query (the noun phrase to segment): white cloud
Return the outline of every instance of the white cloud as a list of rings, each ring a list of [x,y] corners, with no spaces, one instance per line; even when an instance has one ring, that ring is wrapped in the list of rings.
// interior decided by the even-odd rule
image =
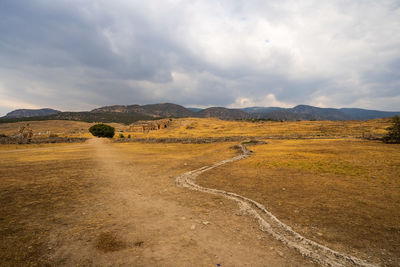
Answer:
[[[5,85],[0,84],[0,110],[20,109],[21,108],[29,108],[33,109],[40,108],[40,106],[26,102],[22,100],[7,96],[6,94],[7,90],[4,86]]]
[[[399,96],[400,72],[400,2],[392,0],[372,1],[368,0],[308,1],[281,0],[265,1],[224,0],[218,1],[132,1],[120,0],[60,1],[52,2],[31,0],[28,4],[10,0],[0,12],[0,16],[9,23],[0,25],[2,40],[0,47],[0,74],[7,97],[2,99],[2,103],[29,103],[34,106],[41,106],[47,103],[67,109],[75,109],[107,104],[141,104],[167,101],[196,106],[234,106],[257,105],[292,106],[298,104],[311,104],[321,106],[336,106],[361,105],[366,108],[393,109]]]
[[[282,102],[277,100],[274,94],[271,93],[267,94],[267,95],[255,98],[237,97],[234,104],[230,105],[230,107],[234,108],[255,107],[253,106],[264,107],[283,107],[287,108],[292,107],[295,105],[288,103]]]

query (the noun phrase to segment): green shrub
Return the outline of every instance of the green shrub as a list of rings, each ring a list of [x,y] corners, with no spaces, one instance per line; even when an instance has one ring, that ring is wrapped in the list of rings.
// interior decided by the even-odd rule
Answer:
[[[93,136],[102,137],[112,138],[114,136],[115,132],[115,128],[105,124],[100,123],[102,124],[97,124],[90,127],[89,130],[89,131]]]
[[[125,138],[124,134],[120,133],[119,136],[119,138]]]
[[[396,115],[392,118],[392,121],[393,125],[387,128],[388,132],[383,138],[383,141],[386,143],[400,143],[400,117]]]
[[[127,137],[129,140],[131,137],[131,135],[129,133]]]

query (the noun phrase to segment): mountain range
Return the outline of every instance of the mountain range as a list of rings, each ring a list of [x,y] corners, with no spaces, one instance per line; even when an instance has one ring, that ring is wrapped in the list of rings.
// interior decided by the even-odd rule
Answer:
[[[16,118],[29,117],[46,116],[56,114],[62,112],[60,111],[48,108],[44,108],[42,109],[18,109],[10,112],[6,114],[7,115],[3,118]]]
[[[122,105],[108,106],[95,109],[90,112],[97,113],[111,112],[132,113],[137,113],[149,116],[156,117],[215,117],[228,120],[237,119],[260,119],[283,120],[364,120],[391,117],[395,115],[400,115],[400,112],[391,112],[353,108],[343,108],[339,109],[329,108],[322,108],[305,105],[299,105],[293,108],[269,107],[251,107],[239,109],[232,109],[221,107],[212,107],[203,109],[195,108],[186,108],[179,105],[168,103],[161,103],[163,104],[139,105],[120,106]]]
[[[159,103],[161,104],[138,105],[118,105],[106,106],[83,112],[61,112],[56,110],[50,109],[31,110],[27,109],[12,111],[5,116],[0,118],[0,122],[20,120],[52,120],[56,119],[75,120],[93,122],[113,122],[130,123],[141,120],[164,118],[199,117],[201,118],[214,117],[227,120],[233,120],[237,119],[246,120],[258,119],[265,120],[359,120],[363,120],[392,117],[395,115],[400,115],[400,112],[391,112],[353,108],[343,108],[339,109],[331,108],[322,108],[305,105],[299,105],[292,108],[270,107],[251,107],[239,109],[232,109],[221,107],[214,107],[202,109],[196,108],[187,108],[180,105],[169,103]]]

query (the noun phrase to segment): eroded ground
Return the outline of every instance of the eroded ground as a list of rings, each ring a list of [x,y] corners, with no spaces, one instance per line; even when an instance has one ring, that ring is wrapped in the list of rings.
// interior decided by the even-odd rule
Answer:
[[[230,266],[306,266],[312,264],[278,242],[260,233],[252,219],[237,215],[237,205],[225,199],[176,187],[174,183],[175,175],[233,156],[237,151],[230,149],[233,143],[195,145],[171,144],[112,144],[99,139],[93,139],[86,145],[45,145],[17,150],[11,146],[0,151],[0,189],[2,193],[0,200],[0,230],[1,266],[22,265],[26,266],[45,265],[116,266],[120,265],[137,266]]]

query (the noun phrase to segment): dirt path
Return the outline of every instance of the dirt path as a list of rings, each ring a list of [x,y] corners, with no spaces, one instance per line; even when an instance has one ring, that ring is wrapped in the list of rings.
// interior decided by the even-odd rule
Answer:
[[[186,166],[187,159],[182,159],[172,162],[167,159],[150,157],[142,160],[152,168],[148,169],[136,159],[132,160],[130,156],[122,151],[114,144],[108,144],[105,140],[93,139],[88,142],[93,147],[96,160],[99,168],[103,174],[98,179],[107,186],[98,194],[102,196],[101,209],[85,211],[89,217],[103,220],[96,235],[113,234],[126,246],[111,252],[101,252],[92,245],[86,246],[73,244],[73,240],[67,242],[56,257],[64,257],[67,265],[81,264],[86,259],[91,259],[90,265],[113,266],[272,266],[314,266],[314,264],[269,237],[261,237],[257,228],[249,226],[253,219],[235,215],[237,209],[236,204],[222,198],[204,198],[204,193],[195,193],[175,186],[174,182],[177,166]],[[92,237],[90,242],[98,241],[100,237]]]
[[[287,225],[283,223],[271,213],[261,204],[255,201],[237,194],[220,190],[202,187],[195,183],[195,179],[201,174],[224,164],[248,158],[251,154],[244,145],[240,145],[242,154],[229,159],[221,161],[210,166],[205,166],[195,170],[187,172],[177,177],[175,181],[177,185],[192,190],[223,196],[238,203],[240,210],[245,214],[255,218],[259,225],[260,230],[271,235],[276,239],[284,243],[288,247],[296,250],[302,255],[309,258],[318,263],[325,266],[378,266],[356,258],[333,250],[306,238],[293,230]]]
[[[350,265],[369,266],[363,262],[330,250],[300,236],[284,225],[258,203],[235,194],[201,187],[195,184],[195,178],[202,173],[224,164],[248,157],[249,153],[244,147],[241,155],[221,161],[235,154],[228,148],[235,143],[222,143],[195,145],[171,144],[116,144],[103,139],[95,138],[82,145],[59,146],[15,151],[9,154],[0,154],[1,199],[1,219],[0,251],[6,257],[0,257],[0,265],[9,266],[206,266],[314,266],[318,263],[333,266]],[[269,235],[261,233],[254,220],[260,224],[260,228]],[[175,181],[180,185],[187,188],[176,187]]]

